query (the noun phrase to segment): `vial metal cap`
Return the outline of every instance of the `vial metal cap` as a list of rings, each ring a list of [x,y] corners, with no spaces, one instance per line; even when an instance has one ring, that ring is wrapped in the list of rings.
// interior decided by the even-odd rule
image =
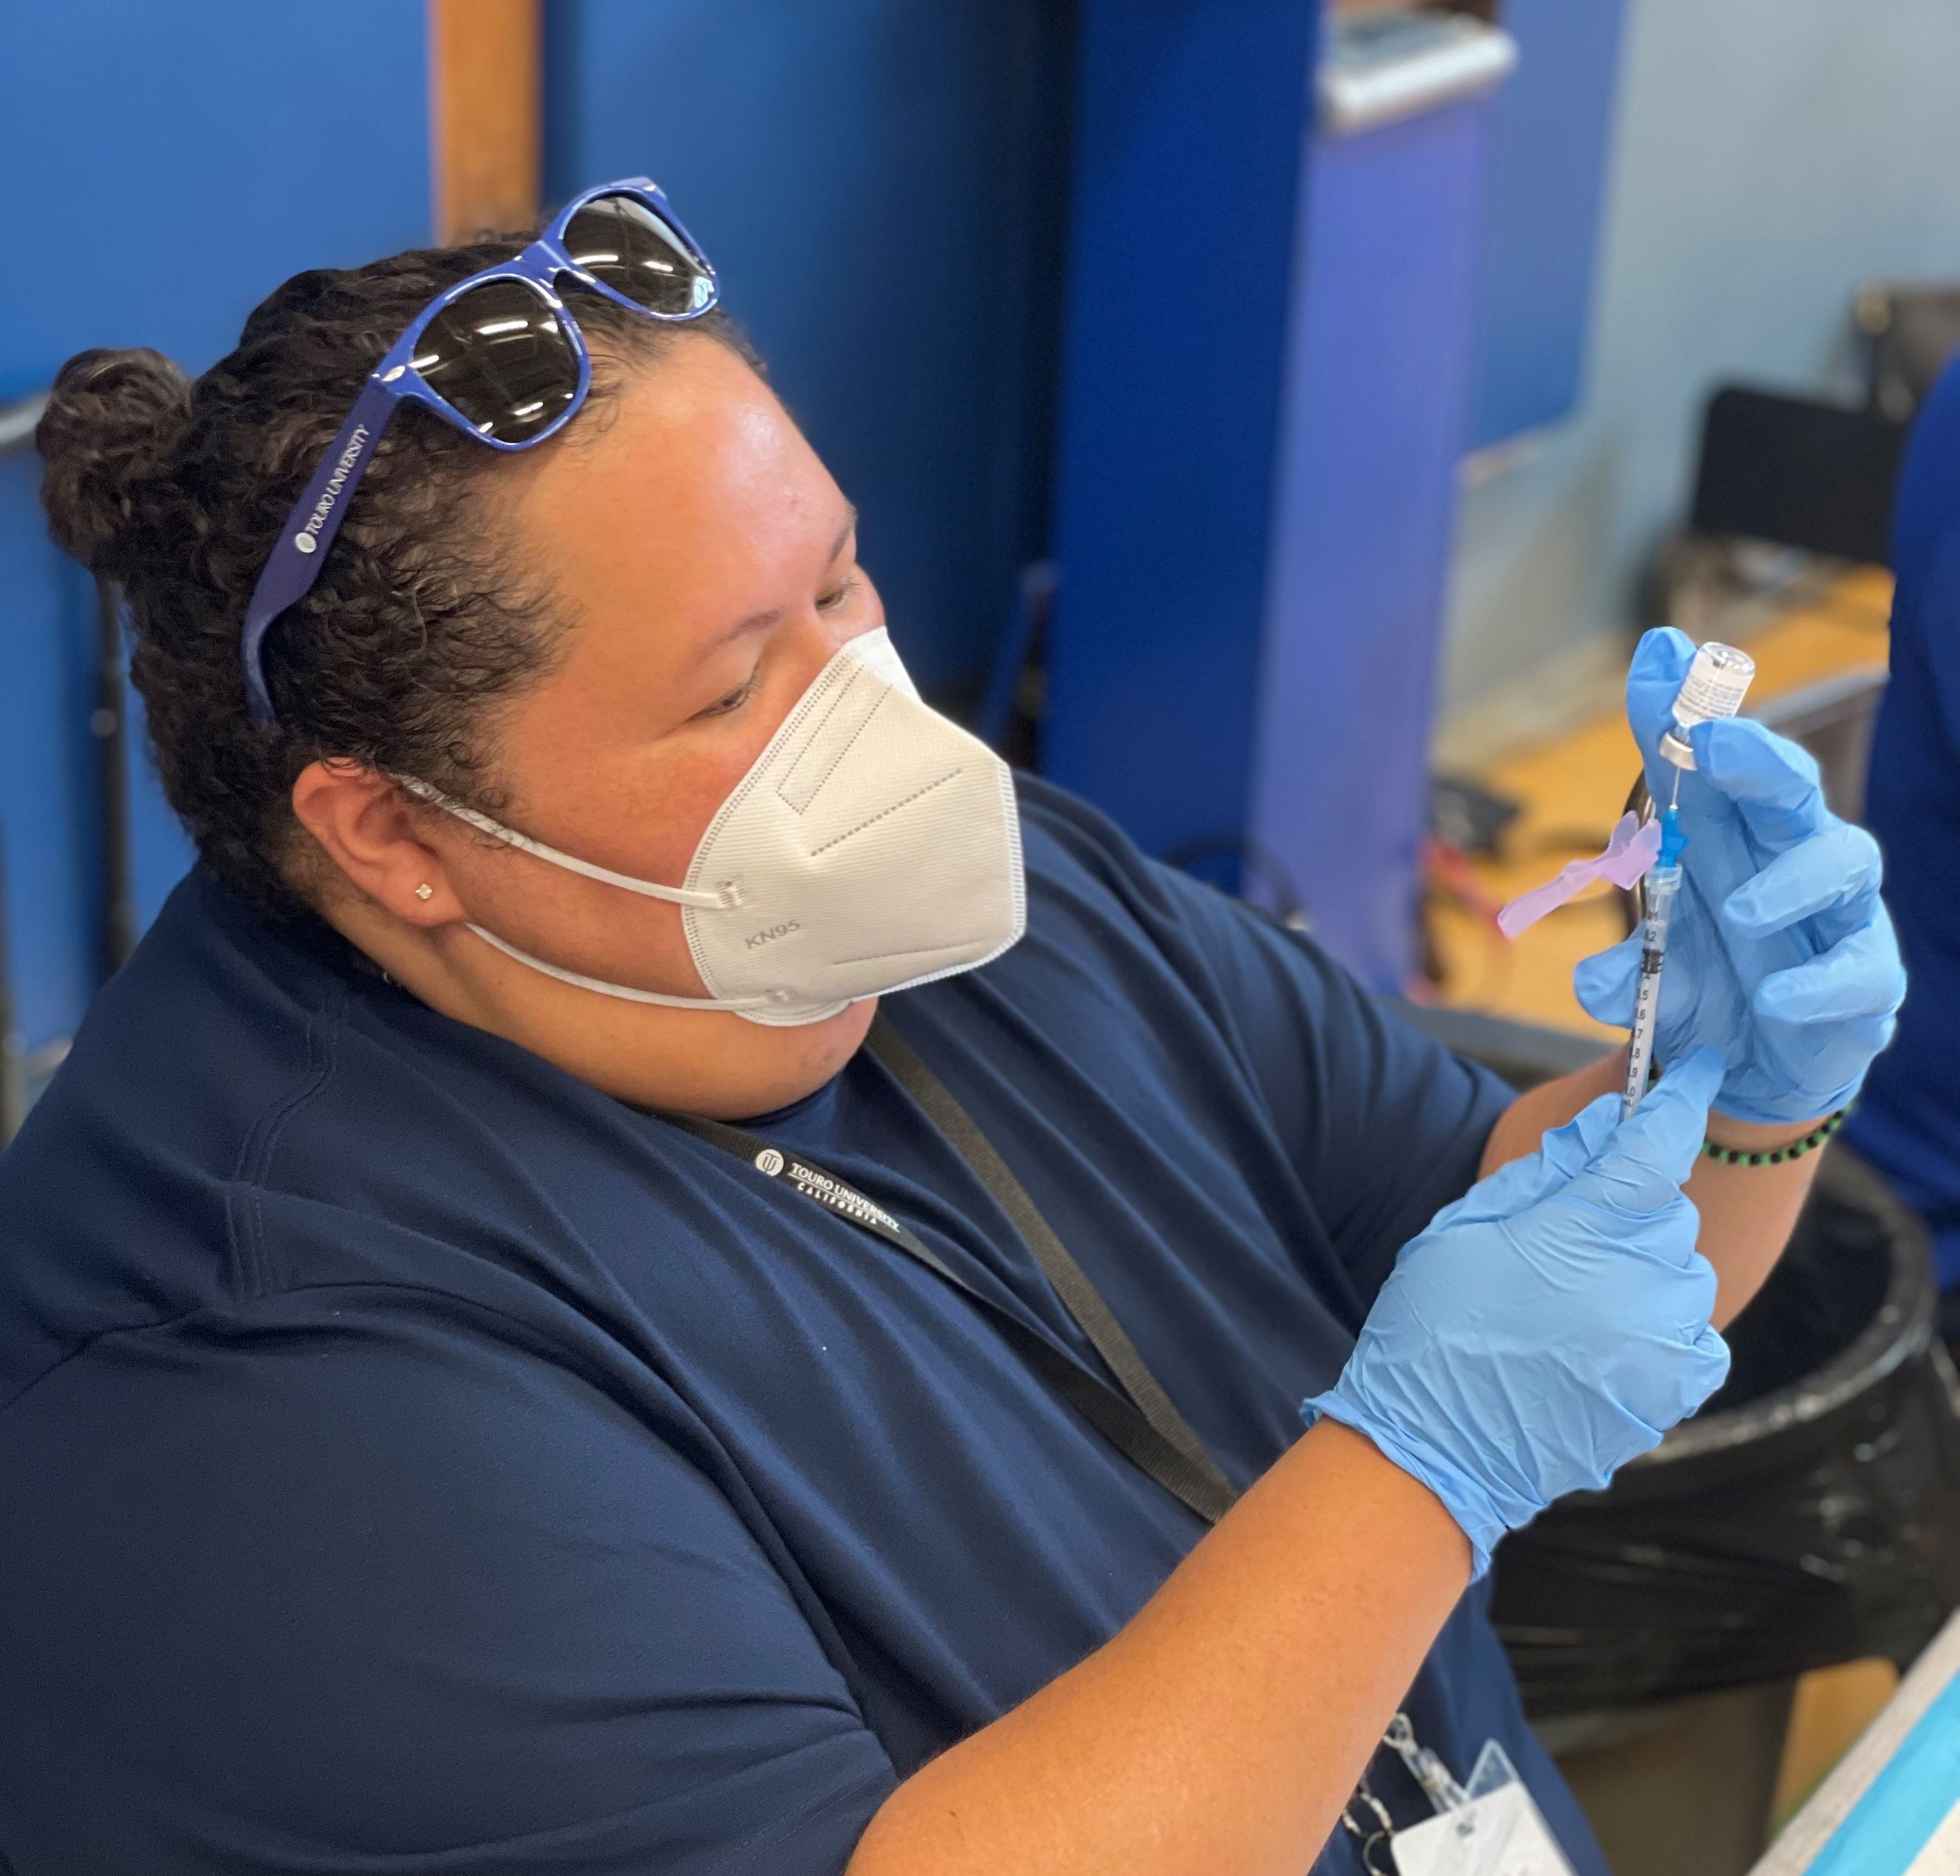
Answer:
[[[1673,723],[1659,739],[1659,753],[1675,766],[1691,770],[1697,766],[1688,733],[1696,723],[1736,716],[1756,670],[1752,658],[1736,647],[1710,641],[1698,647],[1672,707]]]

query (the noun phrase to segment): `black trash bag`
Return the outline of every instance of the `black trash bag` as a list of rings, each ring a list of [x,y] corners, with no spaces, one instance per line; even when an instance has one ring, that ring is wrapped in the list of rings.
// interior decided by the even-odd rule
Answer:
[[[1870,1168],[1839,1143],[1827,1150],[1814,1192],[1778,1270],[1729,1333],[1734,1363],[1724,1388],[1653,1452],[1624,1468],[1606,1492],[1565,1499],[1499,1547],[1492,1611],[1533,1718],[1649,1705],[1700,1692],[1778,1679],[1855,1658],[1884,1655],[1904,1666],[1960,1601],[1960,1432],[1952,1366],[1933,1331],[1936,1302],[1924,1229]]]

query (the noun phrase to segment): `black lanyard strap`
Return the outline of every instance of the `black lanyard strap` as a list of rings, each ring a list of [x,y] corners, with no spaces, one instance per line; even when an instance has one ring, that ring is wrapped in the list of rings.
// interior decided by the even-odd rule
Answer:
[[[987,1137],[881,1010],[869,1035],[870,1051],[919,1105],[1007,1215],[1023,1238],[1048,1280],[1151,1431],[1179,1462],[1176,1483],[1152,1465],[1144,1467],[1208,1521],[1214,1523],[1235,1501],[1236,1491],[1161,1386],[1114,1315]]]
[[[1207,1522],[1215,1523],[1236,1499],[1236,1490],[1163,1389],[1103,1300],[976,1124],[881,1013],[868,1037],[870,1051],[913,1099],[1011,1219],[1065,1307],[1121,1385],[1118,1391],[949,1267],[904,1223],[867,1196],[799,1154],[724,1123],[672,1112],[663,1118],[727,1152],[905,1253],[985,1309],[1018,1353],[1118,1451]]]

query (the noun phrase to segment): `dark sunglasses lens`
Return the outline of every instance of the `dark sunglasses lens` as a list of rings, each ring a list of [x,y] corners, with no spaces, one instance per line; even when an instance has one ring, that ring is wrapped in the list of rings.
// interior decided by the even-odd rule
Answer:
[[[713,281],[682,240],[645,202],[634,196],[614,195],[599,197],[574,215],[564,234],[564,247],[576,263],[610,289],[648,310],[668,316],[685,316],[705,310],[714,298]]]
[[[413,362],[425,382],[482,434],[501,443],[523,442],[536,435],[562,414],[576,396],[579,378],[578,356],[557,312],[538,291],[520,280],[494,280],[469,290],[435,316],[420,337]]]

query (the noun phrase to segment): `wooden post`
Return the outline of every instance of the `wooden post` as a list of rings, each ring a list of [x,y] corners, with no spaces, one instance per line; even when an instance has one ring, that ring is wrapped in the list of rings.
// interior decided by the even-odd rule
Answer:
[[[428,0],[433,220],[436,240],[444,245],[469,241],[487,232],[517,231],[529,227],[537,214],[542,184],[542,0]]]

